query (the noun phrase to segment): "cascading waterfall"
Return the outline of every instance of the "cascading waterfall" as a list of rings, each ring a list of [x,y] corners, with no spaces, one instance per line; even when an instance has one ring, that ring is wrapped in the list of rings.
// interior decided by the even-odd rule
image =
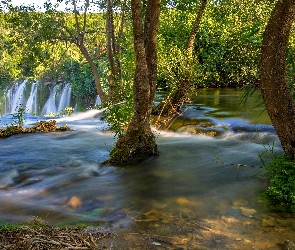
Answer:
[[[38,82],[30,83],[26,80],[21,83],[17,82],[7,91],[6,95],[5,104],[5,108],[4,110],[6,114],[11,113],[17,112],[19,107],[25,107],[26,113],[46,115],[50,113],[56,114],[65,108],[71,106],[72,97],[72,93],[71,89],[70,84],[53,84],[45,90],[49,92],[45,102],[40,102],[39,93],[41,88],[46,86]],[[30,93],[29,95],[26,93]]]
[[[66,107],[69,107],[70,106],[71,96],[72,92],[69,84],[66,84],[63,89],[61,94],[60,101],[58,107],[58,112],[62,110]]]
[[[17,83],[12,86],[12,88],[7,91],[7,98],[5,104],[6,104],[5,107],[6,112],[10,113],[14,113],[17,112],[18,107],[24,105],[25,99],[25,92],[26,88],[27,80],[26,80],[21,83]]]
[[[56,113],[57,113],[56,101],[58,100],[58,93],[59,85],[55,85],[52,91],[50,91],[50,95],[42,110],[41,114],[44,115],[51,113],[49,112]]]
[[[35,114],[38,112],[37,96],[38,90],[38,82],[32,84],[29,98],[26,104],[26,110],[28,113]]]
[[[101,100],[98,94],[95,102],[95,105],[101,105]]]

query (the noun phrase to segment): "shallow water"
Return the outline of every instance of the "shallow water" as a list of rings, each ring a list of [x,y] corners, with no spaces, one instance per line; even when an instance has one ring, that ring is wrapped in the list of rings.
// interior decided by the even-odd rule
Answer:
[[[160,155],[139,163],[121,167],[100,165],[107,159],[115,141],[112,135],[106,130],[107,124],[101,120],[100,111],[93,110],[57,119],[59,126],[66,123],[74,130],[61,133],[46,133],[18,135],[0,140],[0,197],[1,201],[0,212],[1,223],[26,221],[37,215],[50,223],[61,225],[83,223],[91,225],[102,225],[124,230],[145,233],[184,249],[280,249],[285,240],[295,240],[294,218],[290,215],[275,213],[266,204],[259,202],[259,195],[268,185],[267,180],[261,177],[262,168],[258,154],[273,148],[277,153],[282,151],[274,130],[270,123],[266,113],[259,117],[262,107],[254,109],[256,97],[252,97],[245,108],[238,105],[241,92],[229,89],[226,90],[208,90],[201,92],[193,103],[183,108],[187,111],[178,119],[187,120],[210,119],[210,126],[203,129],[221,129],[221,133],[215,137],[194,134],[188,130],[172,132],[168,131],[156,131]],[[28,116],[26,127],[41,118]],[[5,123],[8,116],[1,119]]]

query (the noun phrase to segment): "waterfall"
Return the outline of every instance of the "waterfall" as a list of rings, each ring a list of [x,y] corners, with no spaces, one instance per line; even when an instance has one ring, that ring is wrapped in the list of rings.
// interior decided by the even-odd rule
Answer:
[[[59,87],[59,85],[55,85],[53,88],[52,92],[51,90],[50,92],[49,99],[48,97],[47,101],[44,106],[41,113],[42,115],[46,115],[50,113],[50,112],[55,114],[57,113],[56,100],[57,95],[57,91]]]
[[[59,112],[65,108],[70,106],[71,98],[71,89],[69,84],[65,84],[63,88],[62,89],[60,85],[55,85],[50,93],[50,95],[46,103],[45,104],[41,113],[42,115],[46,115],[50,113],[59,114]],[[61,92],[60,90],[61,88]]]
[[[24,106],[27,113],[41,115],[47,115],[50,113],[59,114],[59,112],[65,108],[70,106],[72,101],[72,93],[71,89],[70,84],[60,84],[44,85],[37,81],[37,82],[30,84],[26,80],[21,83],[17,82],[11,88],[7,90],[6,95],[4,102],[4,109],[5,113],[13,113],[17,112],[19,106]],[[30,86],[30,92],[28,91]]]
[[[17,112],[18,108],[25,105],[25,93],[27,80],[26,80],[21,83],[18,82],[12,86],[12,88],[7,91],[7,98],[5,102],[5,112],[8,113],[13,113]]]
[[[39,83],[37,82],[32,84],[29,98],[26,104],[26,112],[33,114],[36,114],[38,112],[37,95],[38,85]]]
[[[66,84],[62,90],[62,91],[58,107],[58,112],[59,112],[65,108],[70,106],[71,96],[71,89],[69,84]]]
[[[101,100],[98,94],[95,102],[95,105],[101,105]]]

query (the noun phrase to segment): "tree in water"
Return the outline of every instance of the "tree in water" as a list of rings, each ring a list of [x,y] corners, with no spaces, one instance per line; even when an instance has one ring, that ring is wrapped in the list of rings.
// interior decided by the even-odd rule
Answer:
[[[288,84],[286,76],[286,51],[290,32],[295,16],[295,0],[281,0],[276,3],[264,32],[262,44],[260,64],[259,67],[260,87],[265,105],[270,118],[275,128],[285,153],[295,161],[295,104],[291,94],[291,90]]]
[[[143,23],[143,8],[141,0],[131,0],[132,17],[134,37],[134,44],[136,63],[136,67],[134,79],[134,113],[126,132],[123,136],[119,138],[115,146],[110,154],[110,159],[105,163],[119,164],[123,164],[134,160],[141,159],[158,154],[158,151],[155,137],[151,129],[149,120],[153,105],[156,88],[157,70],[157,39],[160,10],[160,0],[148,0],[145,9],[145,19]]]
[[[186,45],[186,63],[185,67],[190,70],[185,70],[186,74],[181,80],[180,86],[177,87],[176,91],[169,95],[161,102],[158,105],[154,110],[153,113],[159,115],[172,115],[180,111],[181,104],[185,101],[191,82],[191,78],[190,73],[193,72],[189,69],[193,68],[194,63],[193,56],[193,48],[195,39],[198,32],[201,21],[207,4],[207,0],[202,0],[199,10]]]

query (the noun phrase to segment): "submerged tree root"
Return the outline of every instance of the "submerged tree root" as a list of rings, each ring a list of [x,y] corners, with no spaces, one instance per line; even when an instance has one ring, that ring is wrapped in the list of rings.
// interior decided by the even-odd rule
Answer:
[[[143,160],[149,157],[158,155],[159,153],[157,147],[155,136],[151,133],[143,133],[141,134],[136,131],[132,131],[134,132],[129,132],[129,134],[122,137],[118,139],[116,145],[110,153],[110,159],[102,163],[105,164],[109,164],[122,165],[128,163],[134,162],[138,160]]]
[[[50,132],[63,131],[67,131],[71,129],[66,125],[60,126],[61,127],[56,126],[56,122],[55,120],[51,120],[49,121],[41,121],[37,123],[37,124],[30,128],[24,128],[21,126],[14,126],[12,125],[5,128],[7,129],[0,129],[0,138],[3,138],[18,134],[28,133],[43,132]]]

